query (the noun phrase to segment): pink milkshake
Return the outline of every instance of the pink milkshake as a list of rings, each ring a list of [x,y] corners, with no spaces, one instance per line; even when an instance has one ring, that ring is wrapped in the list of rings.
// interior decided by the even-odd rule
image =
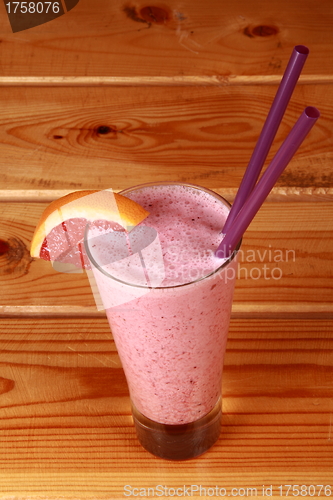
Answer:
[[[213,255],[221,240],[220,232],[230,208],[227,202],[215,193],[197,186],[172,183],[162,183],[134,187],[121,193],[143,206],[151,214],[134,230],[139,234],[147,228],[157,235],[160,253],[152,253],[142,281],[138,284],[137,278],[126,280],[118,276],[117,291],[114,287],[114,267],[106,265],[98,270],[98,264],[105,255],[105,245],[100,244],[98,238],[88,245],[88,254],[93,264],[97,264],[94,273],[99,290],[106,304],[106,295],[115,294],[120,303],[107,308],[106,312],[127,379],[138,436],[143,446],[159,456],[176,459],[187,458],[200,454],[213,444],[219,435],[221,415],[221,383],[223,366],[237,266],[235,254],[225,262]],[[150,273],[156,276],[156,268],[160,268],[160,278],[157,286],[151,286]],[[135,261],[133,274],[137,276],[140,260]],[[140,294],[133,295],[127,290],[135,288]],[[123,264],[134,249],[129,249],[129,255],[124,254]],[[126,285],[122,281],[130,281],[133,285]]]

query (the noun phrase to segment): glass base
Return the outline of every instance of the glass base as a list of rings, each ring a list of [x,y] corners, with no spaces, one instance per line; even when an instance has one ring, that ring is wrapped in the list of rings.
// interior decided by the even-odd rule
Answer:
[[[187,424],[177,425],[169,425],[156,422],[146,417],[141,413],[132,404],[132,413],[136,430],[137,436],[142,446],[148,451],[154,455],[165,459],[174,460],[184,460],[196,457],[204,453],[216,442],[220,435],[222,418],[221,399],[218,402],[215,406],[208,414],[196,421]]]

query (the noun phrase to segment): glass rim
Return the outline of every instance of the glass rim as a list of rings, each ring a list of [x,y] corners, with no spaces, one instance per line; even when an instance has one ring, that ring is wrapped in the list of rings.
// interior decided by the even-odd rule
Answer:
[[[88,241],[89,224],[87,224],[85,229],[84,240],[84,245],[86,253],[90,263],[103,274],[110,279],[117,282],[130,287],[136,288],[164,290],[189,286],[206,279],[216,274],[229,265],[236,257],[241,246],[242,238],[241,238],[232,254],[218,267],[213,271],[201,277],[188,282],[176,285],[158,286],[139,285],[127,282],[113,276],[100,266],[93,257],[89,248]],[[135,190],[147,187],[170,185],[185,186],[203,191],[215,197],[230,209],[231,205],[227,200],[217,193],[207,188],[195,184],[177,181],[155,181],[141,184],[119,191],[119,194],[124,195],[129,192],[135,191]]]

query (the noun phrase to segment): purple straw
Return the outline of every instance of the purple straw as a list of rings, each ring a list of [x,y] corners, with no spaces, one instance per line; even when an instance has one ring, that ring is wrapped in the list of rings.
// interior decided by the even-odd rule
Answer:
[[[250,194],[256,183],[268,153],[277,131],[290,99],[303,67],[309,53],[309,49],[303,45],[299,45],[294,47],[292,54],[282,79],[268,115],[249,163],[224,226],[222,232],[226,234],[244,203],[247,198]]]
[[[314,107],[307,107],[303,112],[276,154],[250,195],[239,212],[218,248],[215,255],[220,258],[227,258],[233,252],[244,233],[278,179],[314,124],[320,116],[319,110]]]

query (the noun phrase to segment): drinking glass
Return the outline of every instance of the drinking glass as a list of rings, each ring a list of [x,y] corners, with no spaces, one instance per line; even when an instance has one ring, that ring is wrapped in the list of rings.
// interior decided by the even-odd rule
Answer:
[[[222,414],[222,375],[237,267],[237,256],[241,243],[227,260],[221,260],[221,265],[207,275],[196,277],[185,283],[165,286],[156,277],[156,261],[163,265],[163,253],[168,249],[159,247],[157,233],[152,232],[144,235],[145,244],[140,243],[134,256],[119,252],[111,259],[116,265],[113,272],[100,262],[101,244],[106,260],[113,253],[104,251],[109,243],[87,234],[85,240],[85,248],[122,364],[129,388],[133,419],[139,441],[146,450],[164,459],[181,460],[192,458],[205,452],[214,444],[220,435]],[[183,185],[188,190],[198,190],[196,194],[207,196],[213,205],[221,204],[228,214],[231,205],[219,195],[205,188],[189,184],[165,182],[145,184],[124,190],[120,194],[131,197],[144,189],[146,194],[157,187],[179,189]],[[142,282],[138,277],[124,278],[117,267],[120,261],[123,272],[125,259],[136,258],[136,271],[141,270]],[[115,237],[126,239],[128,235],[113,235],[110,240],[115,246]],[[154,277],[147,285],[147,272]],[[149,246],[148,257],[144,252]],[[164,215],[160,213],[162,226]],[[145,229],[149,228],[149,219]]]

